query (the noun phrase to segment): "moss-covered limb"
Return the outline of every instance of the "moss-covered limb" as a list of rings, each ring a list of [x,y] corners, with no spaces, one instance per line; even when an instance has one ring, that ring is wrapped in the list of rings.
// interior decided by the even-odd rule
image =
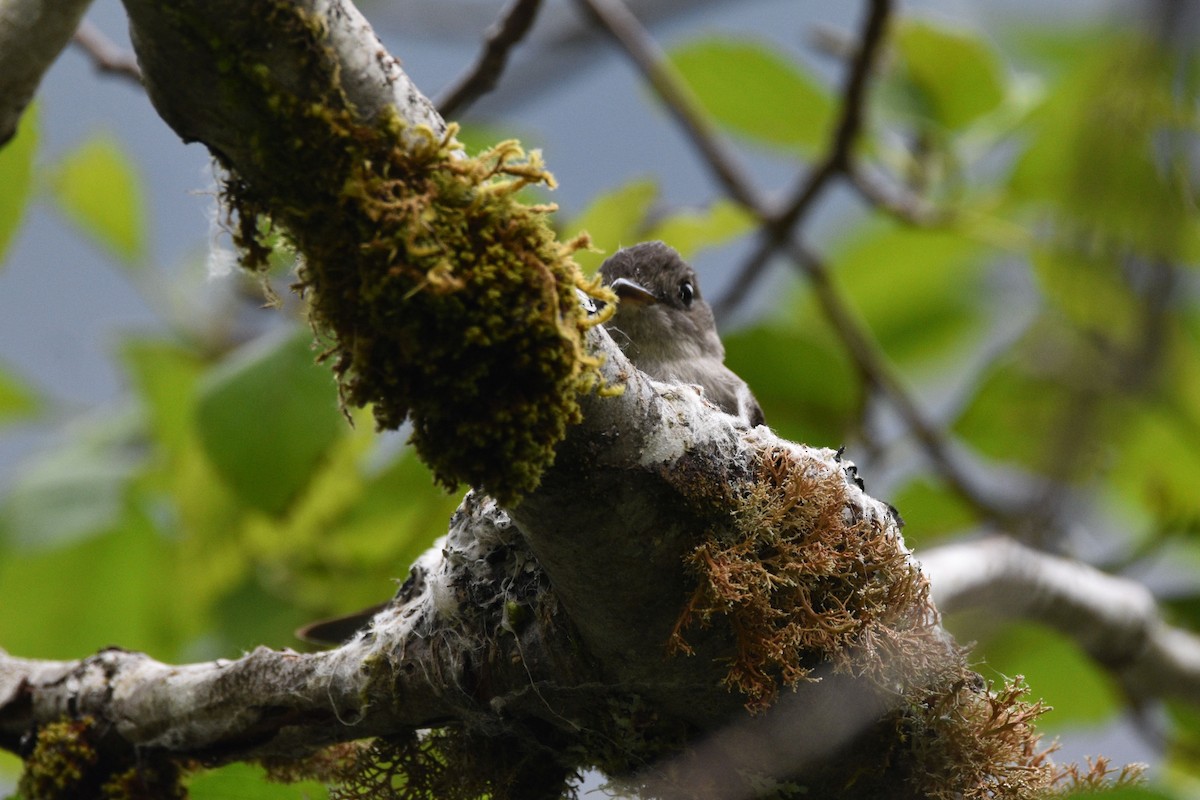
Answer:
[[[652,797],[705,797],[761,791],[763,796],[1037,798],[1073,779],[1051,761],[1035,730],[1042,707],[1015,685],[985,686],[939,623],[919,564],[905,546],[894,510],[864,494],[853,468],[832,451],[801,447],[711,412],[688,387],[666,387],[630,371],[621,397],[585,401],[585,422],[572,431],[542,485],[511,512],[590,651],[615,684],[636,688],[640,704],[687,734],[681,743],[664,728],[655,735],[663,757],[641,764],[596,746],[598,762]],[[620,381],[629,364],[598,341],[607,380]]]
[[[458,784],[459,792],[437,796],[464,797],[483,786],[494,798],[548,796],[576,770],[598,761],[640,764],[686,740],[688,731],[666,722],[631,689],[611,682],[582,646],[542,572],[506,513],[490,498],[470,493],[455,516],[449,533],[416,564],[391,606],[376,618],[370,632],[335,651],[310,656],[260,649],[240,660],[172,667],[138,654],[111,649],[81,662],[37,662],[0,656],[0,747],[22,751],[40,729],[51,730],[46,758],[55,757],[63,743],[89,761],[81,779],[122,774],[134,754],[161,756],[163,763],[206,764],[261,758],[280,778],[316,777],[374,781],[386,767],[361,748],[339,747],[310,756],[320,746],[378,735],[397,745],[384,748],[379,758],[401,759],[439,789]],[[67,737],[82,718],[94,719],[105,734],[104,748],[91,747],[87,738]],[[415,729],[445,725],[431,743],[411,746]],[[431,773],[439,763],[447,764],[440,777]]]
[[[792,445],[707,408],[691,388],[660,385],[632,373],[625,393],[588,411],[543,483],[512,514],[484,495],[471,493],[453,518],[448,536],[420,560],[397,597],[365,636],[323,657],[255,652],[262,675],[239,662],[170,669],[122,653],[103,654],[84,675],[79,665],[38,666],[0,662],[0,741],[14,744],[33,722],[53,721],[72,710],[108,720],[119,709],[122,735],[138,735],[152,747],[222,758],[299,753],[321,742],[385,733],[398,744],[359,764],[356,781],[392,780],[389,764],[402,763],[439,794],[451,785],[501,798],[535,790],[547,796],[575,769],[595,764],[653,797],[763,796],[1036,798],[1059,781],[1099,779],[1055,770],[1032,728],[1040,709],[1013,686],[984,687],[931,617],[924,588],[887,507],[864,495],[838,454]],[[219,745],[196,740],[197,720],[221,723]],[[231,691],[238,701],[217,700],[185,680],[194,671],[209,688]],[[412,727],[445,724],[434,740],[412,739]],[[697,655],[668,654],[673,629]],[[629,366],[615,352],[604,368],[610,381]],[[705,547],[720,570],[686,556]],[[140,691],[161,702],[129,702]],[[767,565],[772,580],[763,581],[755,563]],[[311,769],[330,775],[328,759]],[[69,674],[91,689],[69,686]],[[808,672],[789,674],[793,661]]]
[[[580,420],[579,395],[598,386],[595,361],[583,351],[582,333],[597,322],[582,309],[577,292],[601,293],[583,280],[570,254],[585,242],[558,243],[545,218],[551,207],[524,205],[515,195],[526,184],[553,184],[537,153],[525,154],[515,142],[503,142],[478,157],[466,158],[453,141],[454,127],[446,128],[413,86],[396,93],[402,75],[349,4],[260,0],[233,8],[206,2],[152,3],[129,0],[128,7],[152,99],[179,134],[205,142],[230,173],[223,192],[247,267],[260,268],[266,259],[260,236],[264,224],[280,225],[304,257],[299,286],[309,301],[310,321],[325,342],[346,403],[372,406],[379,425],[393,429],[411,417],[417,449],[444,484],[471,483],[510,503],[535,486],[569,425]]]
[[[289,170],[301,130],[296,108],[311,103],[323,106],[334,93],[342,97],[341,107],[354,110],[356,119],[367,123],[385,114],[403,120],[410,128],[427,127],[439,136],[446,130],[444,122],[387,51],[354,4],[337,0],[125,0],[132,36],[148,90],[160,114],[184,140],[204,142],[254,184],[284,181],[293,175],[298,185],[311,177]]]

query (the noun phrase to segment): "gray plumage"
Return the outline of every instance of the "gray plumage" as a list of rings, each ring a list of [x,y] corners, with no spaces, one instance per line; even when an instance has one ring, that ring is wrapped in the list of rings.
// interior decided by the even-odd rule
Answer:
[[[727,413],[738,415],[752,426],[764,423],[762,410],[744,382],[723,364],[725,351],[719,337],[711,308],[703,301],[694,269],[683,260],[676,251],[661,242],[648,242],[618,251],[600,267],[604,283],[613,287],[621,300],[616,314],[605,324],[615,340],[635,366],[656,380],[700,386],[706,399]],[[307,625],[297,631],[297,637],[315,644],[337,644],[356,635],[386,603],[350,615],[335,617]]]
[[[701,386],[705,398],[727,413],[740,416],[752,426],[764,423],[762,411],[746,384],[724,364],[725,350],[718,335],[712,310],[702,297],[695,270],[673,249],[659,241],[643,243],[619,250],[599,267],[602,281],[616,292],[620,301],[615,315],[605,324],[613,338],[636,367],[656,380]]]

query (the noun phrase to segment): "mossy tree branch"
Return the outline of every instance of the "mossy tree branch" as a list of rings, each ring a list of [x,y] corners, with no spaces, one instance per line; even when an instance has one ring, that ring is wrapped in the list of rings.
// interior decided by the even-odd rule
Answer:
[[[1013,798],[1034,796],[1057,777],[1032,731],[1040,707],[1024,703],[1017,688],[984,688],[939,626],[924,580],[889,507],[869,497],[837,453],[795,445],[713,409],[690,387],[655,383],[631,367],[580,299],[578,270],[544,223],[547,210],[515,202],[515,189],[549,176],[510,143],[475,161],[454,151],[447,128],[349,3],[336,0],[125,0],[147,89],[163,117],[184,139],[204,142],[231,175],[225,186],[250,267],[262,259],[262,225],[279,224],[306,258],[300,277],[316,330],[328,343],[345,402],[371,405],[385,427],[411,416],[417,448],[442,480],[482,487],[464,500],[445,540],[426,554],[368,634],[327,655],[257,652],[235,662],[171,668],[117,650],[65,665],[0,657],[0,746],[75,738],[68,750],[88,762],[87,786],[107,785],[127,765],[298,756],[331,742],[383,735],[393,749],[373,761],[407,764],[441,796],[550,797],[580,768],[596,765],[657,795],[724,796],[773,785],[779,797],[854,788],[855,797],[990,796],[999,785]],[[749,738],[720,735],[730,721],[796,715],[836,716],[849,692],[865,711],[803,760],[771,764]],[[718,785],[679,774],[689,752],[726,765]],[[410,731],[432,725],[459,731],[433,759]],[[29,774],[45,777],[54,761],[34,747]],[[45,736],[64,715],[92,722]],[[774,706],[782,689],[796,689],[795,700]]]

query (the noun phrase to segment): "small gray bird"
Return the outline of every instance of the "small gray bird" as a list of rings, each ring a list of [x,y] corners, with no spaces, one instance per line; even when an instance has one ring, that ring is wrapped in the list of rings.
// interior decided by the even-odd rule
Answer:
[[[605,324],[619,346],[635,366],[656,380],[700,386],[706,399],[729,414],[738,415],[752,426],[764,423],[763,412],[745,383],[723,363],[725,352],[716,329],[713,313],[701,296],[696,273],[674,249],[656,240],[620,250],[600,266],[602,281],[613,289],[620,300],[615,315]],[[384,603],[349,615],[333,617],[310,624],[296,631],[298,637],[313,644],[332,645],[348,640],[388,604]]]
[[[659,241],[638,244],[618,251],[600,266],[601,281],[612,288],[619,298],[616,314],[605,324],[617,344],[636,367],[656,380],[700,386],[706,399],[727,413],[739,416],[753,427],[764,423],[762,410],[744,381],[724,364],[725,349],[718,335],[712,310],[702,298],[696,272],[674,249]]]

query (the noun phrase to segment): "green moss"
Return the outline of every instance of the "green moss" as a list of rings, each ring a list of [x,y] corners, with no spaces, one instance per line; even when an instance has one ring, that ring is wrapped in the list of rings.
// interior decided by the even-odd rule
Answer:
[[[391,112],[369,121],[358,119],[328,68],[322,29],[288,3],[269,5],[276,25],[290,31],[289,47],[305,56],[285,83],[261,63],[237,67],[224,91],[279,122],[255,129],[287,131],[277,141],[256,140],[222,190],[245,267],[258,272],[268,263],[271,224],[280,225],[303,257],[297,287],[309,301],[310,320],[336,373],[343,401],[350,406],[371,405],[380,428],[395,428],[410,418],[417,450],[443,485],[470,482],[509,504],[535,487],[570,425],[580,419],[579,395],[599,385],[598,364],[584,354],[583,332],[594,323],[580,307],[576,288],[598,296],[603,290],[585,281],[570,255],[586,241],[558,243],[546,220],[553,207],[523,205],[514,194],[529,184],[554,185],[536,153],[526,155],[516,142],[504,142],[475,158],[466,158],[453,140],[454,126],[443,136],[407,127]],[[319,102],[290,94],[284,86],[330,86]]]
[[[25,762],[18,789],[20,797],[36,800],[85,796],[94,780],[93,772],[99,760],[99,755],[90,739],[95,723],[90,717],[77,720],[62,720],[45,725],[40,729],[32,752]]]
[[[185,796],[180,781],[180,768],[168,759],[146,755],[135,766],[133,753],[113,752],[102,757],[98,743],[100,737],[95,720],[91,716],[78,719],[63,719],[39,727],[33,750],[27,758],[18,786],[18,796],[27,800],[74,800],[94,797],[103,800],[176,800]]]
[[[514,800],[554,797],[573,797],[568,781],[574,776],[574,770],[557,763],[550,747],[540,746],[523,737],[479,735],[456,728],[446,728],[392,740],[378,739],[354,761],[344,765],[330,796],[332,800]]]

